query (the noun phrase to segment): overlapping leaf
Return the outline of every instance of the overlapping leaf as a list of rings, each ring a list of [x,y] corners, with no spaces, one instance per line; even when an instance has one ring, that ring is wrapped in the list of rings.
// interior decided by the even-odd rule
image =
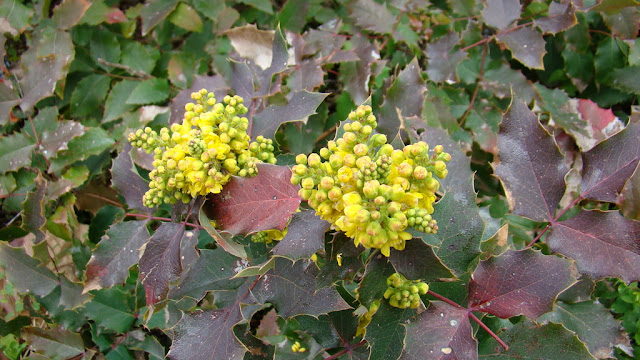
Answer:
[[[521,6],[519,0],[501,0],[497,1],[492,1],[488,2],[482,12],[483,21],[488,25],[501,30],[505,29],[520,17]]]
[[[0,125],[5,125],[9,119],[9,113],[12,108],[20,102],[20,100],[14,91],[10,88],[5,85],[4,82],[0,82]]]
[[[391,251],[390,260],[396,271],[402,274],[408,279],[421,279],[427,282],[435,281],[439,279],[455,277],[449,269],[441,263],[431,247],[427,245],[420,239],[413,239],[406,243],[406,248],[402,251]]]
[[[83,135],[85,132],[85,127],[79,123],[72,121],[64,121],[59,123],[56,129],[52,131],[43,132],[41,139],[41,147],[42,153],[45,157],[50,158],[56,157],[58,152],[68,149],[68,142],[74,138]]]
[[[45,240],[46,235],[43,231],[47,221],[44,214],[44,202],[47,186],[47,182],[39,172],[37,176],[34,180],[35,186],[34,190],[28,193],[25,202],[23,203],[22,224],[23,229],[35,235],[35,244],[39,243]]]
[[[504,185],[506,195],[514,214],[520,215],[538,221],[552,221],[555,217],[556,209],[564,193],[565,186],[564,177],[568,170],[564,164],[564,160],[551,137],[542,127],[533,113],[519,99],[514,99],[503,120],[498,138],[499,160],[494,165],[495,171]]]
[[[390,306],[387,301],[383,301],[378,310],[372,318],[371,322],[367,327],[367,331],[364,338],[368,342],[370,349],[369,360],[395,360],[399,358],[402,352],[405,341],[406,330],[403,324],[414,316],[418,312],[414,309],[401,309]]]
[[[427,73],[431,81],[438,82],[455,81],[455,73],[457,65],[466,57],[466,54],[460,50],[452,51],[455,46],[460,40],[456,32],[450,32],[445,35],[433,43],[428,44],[426,52],[427,57],[430,59],[427,69]]]
[[[233,177],[224,187],[221,193],[210,196],[210,206],[205,205],[205,211],[210,219],[216,220],[218,224],[223,230],[232,234],[248,234],[263,230],[276,229],[282,230],[286,227],[289,220],[297,209],[301,201],[297,194],[298,187],[291,184],[289,180],[291,173],[289,167],[266,164],[258,164],[258,175],[250,178]]]
[[[31,153],[36,147],[35,142],[23,133],[17,133],[19,134],[14,134],[0,138],[0,174],[10,171],[15,171],[22,167],[29,165],[31,162]]]
[[[149,188],[148,184],[136,171],[130,155],[131,145],[127,144],[113,162],[111,170],[112,176],[112,185],[124,198],[128,207],[132,209],[141,210],[148,213],[151,210],[145,206],[142,201],[144,195]]]
[[[32,326],[23,329],[23,333],[30,346],[34,348],[36,352],[45,355],[50,358],[65,359],[72,358],[85,352],[84,342],[79,334],[63,329],[53,329],[47,330]]]
[[[4,241],[0,243],[0,265],[4,268],[7,278],[13,285],[17,289],[21,292],[28,293],[43,297],[51,293],[59,283],[57,277],[40,262],[27,254],[24,249],[11,247]]]
[[[529,27],[525,27],[512,32],[506,32],[502,34],[498,34],[497,39],[505,45],[512,53],[513,57],[531,69],[544,69],[543,61],[542,60],[546,52],[545,47],[545,42],[540,33]]]
[[[605,212],[584,210],[574,217],[554,224],[547,239],[550,249],[575,260],[581,273],[586,274],[594,278],[609,277],[617,277],[629,282],[640,280],[640,222],[627,219],[617,211]]]
[[[315,114],[318,107],[328,94],[304,91],[300,91],[293,94],[291,98],[286,105],[282,106],[271,105],[264,110],[254,116],[250,131],[252,138],[262,135],[267,138],[273,138],[280,125],[287,122],[301,121],[305,122],[309,116]]]
[[[81,161],[86,159],[90,156],[99,154],[112,146],[115,142],[103,128],[94,127],[88,129],[84,134],[71,140],[67,144],[68,149],[59,152],[57,157],[51,161],[49,168],[49,172],[58,172],[67,166],[72,164],[77,161]]]
[[[575,14],[575,6],[571,3],[562,3],[552,2],[549,6],[549,16],[534,20],[534,24],[541,29],[544,33],[555,34],[568,29],[575,25],[577,21]]]
[[[324,234],[329,228],[331,224],[317,216],[313,210],[306,210],[294,214],[288,227],[287,235],[274,247],[273,254],[286,257],[294,261],[309,257],[319,250],[324,249]]]
[[[420,134],[419,140],[424,141],[432,148],[438,145],[442,145],[445,151],[451,155],[451,159],[447,164],[448,176],[444,179],[438,179],[444,191],[449,191],[455,188],[459,188],[468,182],[468,179],[472,177],[473,173],[470,167],[471,160],[462,150],[458,142],[452,140],[448,133],[440,128],[428,127]]]
[[[469,287],[470,306],[474,309],[488,312],[502,318],[506,318],[521,315],[534,319],[551,310],[557,295],[576,281],[571,272],[571,261],[554,256],[545,255],[531,250],[523,251],[507,251],[502,256],[491,258],[486,261],[481,261],[473,274]]]

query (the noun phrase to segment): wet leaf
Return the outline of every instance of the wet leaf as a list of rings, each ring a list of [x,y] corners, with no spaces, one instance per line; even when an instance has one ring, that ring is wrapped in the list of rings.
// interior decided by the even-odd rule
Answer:
[[[55,328],[46,330],[31,326],[22,330],[23,335],[30,346],[34,348],[37,352],[52,358],[59,359],[65,359],[72,358],[83,353],[85,350],[84,343],[81,336],[78,334],[62,328]]]
[[[452,51],[460,40],[458,34],[454,32],[449,32],[444,36],[439,38],[433,43],[428,44],[427,47],[426,54],[429,59],[429,63],[427,67],[427,73],[430,80],[440,83],[450,81],[456,81],[455,74],[457,65],[466,57],[466,53],[459,50]]]
[[[175,25],[184,29],[188,31],[195,32],[201,32],[203,27],[202,19],[200,17],[197,11],[190,6],[182,2],[180,2],[175,9],[170,15],[167,19]]]
[[[149,241],[150,235],[147,229],[148,220],[120,222],[111,226],[94,251],[87,265],[86,272],[87,281],[85,287],[85,292],[92,290],[111,287],[117,284],[124,283],[129,274],[129,268],[138,263],[139,257],[139,249]]]
[[[49,294],[58,286],[59,282],[57,277],[39,261],[28,255],[23,248],[19,248],[11,247],[7,242],[3,241],[0,244],[0,264],[4,269],[7,278],[17,290],[23,293],[28,293],[43,297]]]
[[[640,222],[627,219],[617,211],[604,212],[583,210],[576,216],[570,219],[553,224],[551,231],[547,238],[547,242],[551,250],[576,260],[577,266],[581,273],[589,275],[593,278],[616,277],[623,279],[627,283],[640,280],[640,249],[638,245],[640,241]]]
[[[286,122],[290,122],[301,121],[306,123],[309,116],[315,114],[318,107],[328,94],[320,93],[316,93],[304,91],[294,93],[287,105],[281,106],[271,105],[253,117],[252,126],[250,130],[252,139],[260,135],[269,138],[274,138],[276,132],[280,125]]]
[[[20,100],[16,94],[14,90],[8,87],[2,82],[0,82],[0,125],[5,125],[9,120],[10,116],[10,112],[14,106],[20,103]]]
[[[472,360],[478,358],[478,348],[476,340],[472,337],[472,328],[468,318],[467,309],[454,307],[441,301],[431,301],[427,310],[405,325],[407,333],[405,340],[406,346],[401,358],[402,360],[417,359],[423,360],[458,359],[465,359]]]
[[[36,147],[35,142],[24,133],[11,134],[13,135],[4,136],[0,138],[0,175],[10,171],[15,171],[27,165],[31,164],[31,153]]]
[[[144,195],[149,188],[148,183],[137,172],[131,159],[130,152],[132,148],[130,144],[127,144],[114,160],[111,168],[112,180],[112,185],[124,198],[128,207],[132,209],[142,210],[144,212],[150,212],[149,208],[143,205],[142,199]]]
[[[173,11],[179,0],[154,0],[146,3],[142,8],[140,15],[142,22],[142,35],[145,36],[157,25],[163,20]]]
[[[312,262],[300,261],[295,263],[283,258],[276,258],[275,268],[262,276],[252,293],[260,304],[269,303],[273,304],[281,317],[286,318],[302,314],[317,316],[334,311],[349,309],[349,305],[343,300],[335,289],[326,287],[317,290],[316,279],[319,270]]]
[[[545,47],[545,42],[540,33],[533,29],[528,27],[525,27],[512,32],[497,35],[497,39],[505,45],[512,53],[513,57],[531,69],[544,69],[544,65],[542,60],[546,52]]]
[[[583,155],[583,175],[581,187],[582,192],[581,197],[585,199],[590,199],[615,203],[625,184],[635,170],[640,160],[640,123],[630,123],[627,128],[598,145]]]
[[[588,351],[584,343],[579,340],[576,335],[559,324],[538,325],[531,322],[521,322],[497,335],[510,346],[507,351],[494,340],[490,340],[491,344],[485,347],[486,351],[480,353],[479,359],[497,360],[526,359],[548,359],[581,360],[595,359]]]
[[[295,213],[292,218],[290,223],[287,228],[288,230],[284,238],[274,247],[273,252],[274,255],[282,256],[295,261],[302,259],[308,258],[319,250],[324,249],[324,236],[331,224],[317,216],[314,210],[303,210],[305,211]]]
[[[111,147],[115,142],[103,128],[88,128],[84,134],[69,141],[67,145],[68,149],[59,152],[57,157],[50,162],[49,172],[57,173],[65,167],[79,161],[84,160],[90,156],[99,154]]]
[[[224,231],[234,235],[241,234],[248,234],[260,231],[273,229],[284,230],[293,214],[297,209],[301,201],[297,194],[298,187],[290,184],[291,170],[285,166],[278,166],[267,164],[258,164],[258,175],[251,178],[233,177],[224,187],[221,193],[210,196],[204,209],[210,219],[215,220]]]
[[[367,331],[364,338],[369,343],[370,351],[369,359],[383,360],[395,360],[399,358],[404,346],[405,342],[406,329],[404,324],[407,319],[412,318],[418,312],[414,309],[401,309],[390,306],[387,300],[382,300],[378,310],[373,316],[371,322],[367,327]]]
[[[234,335],[233,328],[242,318],[238,304],[226,308],[185,314],[175,328],[172,345],[167,358],[174,360],[180,360],[201,359],[205,360],[232,359],[240,359],[246,351]]]
[[[551,310],[553,304],[558,294],[574,283],[576,279],[571,272],[571,261],[554,256],[546,255],[530,250],[522,251],[507,251],[502,256],[491,258],[485,261],[481,261],[473,274],[469,287],[470,306],[475,310],[487,312],[502,318],[506,318],[521,315],[534,319]]]
[[[403,275],[408,279],[416,280],[420,279],[426,282],[434,281],[446,278],[456,278],[453,274],[447,267],[442,264],[440,260],[435,254],[432,248],[424,243],[421,239],[413,239],[406,243],[406,248],[402,251],[397,251],[393,250],[390,255],[390,260],[395,270]]]
[[[486,24],[499,30],[504,30],[520,17],[521,7],[519,0],[499,0],[495,1],[488,1],[482,12],[483,19]]]
[[[72,121],[62,121],[57,124],[56,130],[44,132],[41,136],[41,146],[42,154],[47,158],[56,158],[58,151],[63,151],[68,149],[68,142],[74,138],[83,135],[85,132],[85,127],[79,123]]]
[[[74,117],[83,117],[97,112],[104,101],[109,91],[111,80],[108,76],[97,74],[92,74],[82,79],[77,85],[71,98],[71,112]]]
[[[566,30],[574,26],[577,22],[574,5],[571,3],[562,3],[552,2],[549,6],[549,16],[534,20],[534,25],[541,29],[546,34],[556,34]]]
[[[620,342],[620,322],[614,318],[610,311],[601,304],[595,301],[586,301],[573,304],[569,304],[561,302],[557,302],[554,307],[554,311],[541,316],[537,321],[543,324],[551,322],[564,325],[568,329],[575,332],[580,340],[584,342],[592,354],[599,358],[609,358],[614,357],[614,345]]]
[[[53,15],[52,19],[53,21],[59,29],[70,29],[80,21],[91,4],[86,0],[66,0],[53,9]]]
[[[355,23],[363,28],[377,33],[386,34],[392,33],[394,24],[396,23],[396,19],[394,15],[392,15],[385,5],[376,2],[372,0],[357,0],[349,3],[348,10]]]
[[[554,219],[557,206],[564,193],[565,186],[564,177],[568,171],[564,164],[564,160],[551,136],[544,130],[533,113],[519,99],[514,99],[509,110],[504,117],[498,137],[499,159],[493,166],[504,187],[507,198],[514,214],[526,217],[538,221],[549,221]]]

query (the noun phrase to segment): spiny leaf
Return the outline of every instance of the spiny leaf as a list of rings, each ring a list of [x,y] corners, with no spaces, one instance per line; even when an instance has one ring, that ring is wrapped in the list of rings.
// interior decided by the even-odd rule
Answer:
[[[289,220],[298,207],[301,201],[297,194],[298,187],[291,184],[289,180],[291,173],[289,167],[266,164],[258,164],[258,175],[251,178],[233,177],[224,187],[221,193],[210,196],[209,206],[205,210],[209,218],[215,220],[223,230],[232,234],[250,234],[258,231],[274,229],[284,230]]]
[[[355,247],[352,239],[348,237],[342,232],[338,232],[326,246],[326,261],[318,276],[318,287],[324,287],[329,286],[345,278],[352,277],[363,267],[363,261],[361,257],[363,250]],[[341,264],[338,264],[337,258],[339,254],[341,258]]]
[[[163,102],[169,97],[170,89],[168,81],[165,79],[155,78],[140,82],[133,90],[126,101],[126,104],[133,105],[155,104]]]
[[[384,4],[380,4],[372,0],[357,0],[349,3],[348,9],[351,16],[354,20],[356,24],[367,30],[371,30],[378,33],[385,34],[390,34],[393,30],[393,26],[396,21],[395,16],[390,13],[390,12]]]
[[[74,138],[66,144],[69,149],[59,152],[57,157],[50,162],[49,172],[57,173],[65,167],[72,164],[77,161],[82,161],[92,155],[96,155],[109,148],[115,143],[106,131],[101,128],[95,127],[97,128],[90,128],[81,136]]]
[[[301,314],[316,316],[350,308],[348,304],[343,300],[334,288],[326,288],[317,289],[316,280],[318,269],[312,262],[300,261],[293,263],[283,258],[276,258],[275,268],[263,276],[254,289],[253,293],[257,301],[262,304],[269,302],[274,305],[280,316],[287,318]]]
[[[167,222],[162,224],[157,230],[146,245],[144,252],[139,262],[141,283],[144,285],[147,305],[152,305],[164,299],[168,293],[170,283],[174,282],[179,278],[183,271],[181,255],[181,244],[184,238],[193,237],[193,232],[185,232],[185,228],[184,224]]]
[[[149,187],[147,182],[138,174],[131,159],[130,152],[132,148],[128,143],[113,162],[111,170],[113,187],[124,197],[129,208],[134,209],[141,210],[148,213],[150,209],[142,204],[142,199]]]
[[[97,289],[110,287],[120,283],[124,283],[129,274],[129,268],[138,263],[139,255],[139,249],[149,240],[150,235],[147,229],[148,220],[120,222],[111,226],[94,251],[87,265],[86,273],[87,279],[84,292]]]
[[[637,4],[636,6],[623,8],[617,13],[604,16],[604,20],[611,29],[614,34],[619,36],[624,39],[630,39],[636,37],[640,24],[639,23],[640,18],[637,10]]]
[[[419,360],[464,359],[472,360],[478,357],[478,348],[476,340],[472,337],[472,328],[468,318],[467,309],[455,307],[440,301],[431,301],[427,310],[405,325],[407,333],[405,340],[406,346],[402,355],[401,360],[421,359]]]
[[[86,0],[66,0],[53,9],[53,15],[52,19],[53,21],[59,29],[69,29],[79,22],[91,4]]]
[[[620,335],[620,322],[614,318],[610,311],[597,301],[585,301],[572,304],[557,302],[554,307],[554,311],[546,314],[540,317],[537,322],[544,324],[551,322],[564,325],[566,328],[575,332],[580,340],[584,341],[590,352],[598,358],[610,358],[614,357],[614,346],[623,339]]]
[[[473,274],[469,287],[470,306],[475,310],[488,312],[502,318],[506,318],[521,315],[534,319],[551,310],[552,305],[558,294],[576,281],[571,272],[571,261],[554,256],[546,255],[530,250],[523,251],[507,251],[502,256],[491,258],[486,261],[481,261]]]
[[[573,218],[553,224],[551,231],[546,240],[551,250],[576,260],[580,272],[594,278],[611,277],[617,277],[629,282],[640,280],[640,222],[627,219],[615,211],[605,212],[584,210]]]
[[[413,317],[418,312],[414,309],[401,309],[390,306],[387,300],[382,300],[378,310],[373,316],[371,322],[367,327],[367,331],[364,338],[369,343],[370,351],[369,360],[395,360],[399,358],[402,352],[405,342],[406,329],[403,325],[408,319]]]
[[[84,134],[85,132],[85,127],[79,123],[72,121],[63,121],[59,122],[56,130],[44,132],[41,136],[41,143],[40,148],[44,156],[49,159],[56,157],[58,152],[63,151],[68,149],[68,143],[73,139]]]
[[[168,15],[173,11],[179,0],[154,0],[149,2],[145,3],[140,12],[140,16],[142,21],[142,35],[145,36]]]
[[[84,343],[80,335],[64,329],[54,329],[46,330],[31,326],[22,330],[23,334],[29,345],[35,349],[39,353],[55,359],[69,359],[81,354],[85,351]]]
[[[525,27],[515,31],[497,35],[497,39],[505,45],[512,53],[513,57],[531,69],[544,69],[544,65],[542,60],[546,52],[545,47],[545,42],[540,33],[529,27]]]
[[[494,340],[490,340],[491,345],[485,346],[486,351],[480,353],[479,359],[486,360],[538,359],[586,360],[596,360],[589,352],[584,343],[579,340],[574,333],[568,330],[559,324],[538,325],[529,321],[519,323],[503,332],[497,334],[503,341],[509,345],[509,349],[507,351]]]
[[[581,198],[601,201],[616,202],[626,182],[632,175],[640,161],[640,123],[630,123],[626,129],[613,136],[606,141],[601,143],[583,155],[583,175],[581,187],[582,191]]]
[[[379,254],[371,259],[369,261],[366,265],[364,275],[358,287],[358,299],[360,303],[368,308],[375,301],[382,298],[388,287],[386,281],[395,271],[389,259]]]
[[[0,174],[3,174],[9,171],[15,171],[31,163],[31,154],[36,146],[33,140],[23,133],[11,134],[13,135],[4,136],[0,138]]]
[[[22,229],[35,235],[34,243],[38,244],[47,238],[42,229],[46,223],[44,212],[45,203],[44,202],[47,185],[47,182],[39,172],[37,176],[34,180],[35,186],[34,190],[29,192],[23,204],[22,223]]]
[[[433,43],[428,44],[427,47],[426,54],[429,59],[429,63],[427,67],[427,73],[430,80],[440,83],[448,81],[455,81],[455,73],[457,65],[466,57],[466,53],[459,50],[453,51],[453,49],[458,43],[460,39],[456,32],[450,32],[439,38]]]
[[[496,0],[496,1],[488,1],[485,7],[482,11],[482,16],[485,23],[490,26],[501,30],[505,29],[520,17],[521,6],[519,0]]]
[[[27,254],[23,248],[16,248],[9,246],[4,240],[0,244],[0,265],[4,268],[7,278],[15,288],[24,293],[30,293],[38,296],[43,297],[51,293],[59,284],[57,277],[40,262]]]
[[[10,88],[5,85],[4,82],[0,82],[0,125],[5,125],[9,119],[9,115],[12,108],[16,105],[20,103],[20,100],[13,89]]]
[[[267,138],[274,138],[275,133],[282,123],[289,122],[300,121],[305,122],[309,116],[315,114],[318,107],[328,94],[322,93],[316,93],[305,91],[301,91],[293,94],[291,98],[287,104],[283,106],[278,106],[272,105],[254,116],[251,129],[250,130],[252,138],[262,135]]]
[[[392,251],[390,255],[390,260],[396,271],[402,274],[408,279],[420,279],[429,282],[445,278],[455,278],[455,276],[447,267],[442,264],[440,260],[435,254],[432,248],[426,244],[420,239],[413,239],[406,243],[404,251]]]
[[[287,233],[283,239],[274,247],[273,254],[285,257],[295,261],[301,259],[308,258],[320,249],[324,249],[324,234],[329,228],[331,224],[317,216],[313,210],[306,210],[294,214],[288,227]]]
[[[170,123],[178,123],[182,122],[186,104],[194,101],[191,97],[191,93],[196,92],[204,88],[215,94],[215,98],[221,100],[229,92],[229,87],[222,76],[218,75],[210,76],[204,76],[196,75],[190,88],[180,91],[177,96],[171,100],[171,116]]]
[[[120,287],[116,287],[109,289],[103,289],[92,292],[94,298],[84,306],[88,318],[96,322],[96,324],[103,328],[113,330],[119,333],[123,333],[130,329],[136,319],[134,313],[135,309],[134,298],[125,290]]]
[[[565,186],[564,177],[568,170],[564,164],[564,160],[551,137],[542,127],[535,116],[522,101],[514,98],[508,112],[505,115],[498,138],[499,160],[494,165],[495,172],[503,184],[507,198],[514,214],[520,215],[538,221],[549,221],[554,219],[557,206],[564,193]]]
[[[428,144],[431,149],[438,145],[442,145],[445,151],[451,155],[451,159],[447,164],[448,176],[444,179],[438,179],[444,191],[450,191],[455,188],[462,186],[468,182],[468,179],[473,177],[473,172],[470,167],[471,159],[465,154],[457,141],[452,140],[448,133],[443,129],[431,127],[427,127],[419,136],[419,140],[424,141]]]
[[[157,61],[160,57],[160,52],[155,48],[147,45],[143,45],[138,42],[131,41],[125,43],[122,50],[121,63],[134,71],[143,74],[150,74],[153,70]],[[129,94],[130,90],[126,93]]]
[[[556,34],[566,30],[574,26],[577,22],[575,14],[575,6],[571,3],[562,3],[552,2],[549,6],[549,16],[537,19],[534,20],[534,25],[538,27],[546,34]]]

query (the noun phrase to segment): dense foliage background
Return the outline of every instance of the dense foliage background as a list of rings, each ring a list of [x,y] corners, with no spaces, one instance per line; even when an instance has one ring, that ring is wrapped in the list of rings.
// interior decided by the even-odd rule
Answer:
[[[573,1],[463,0],[420,1],[412,0],[271,0],[39,1],[5,0],[0,3],[0,70],[0,196],[2,203],[0,238],[0,348],[7,359],[162,359],[287,359],[498,359],[529,358],[559,359],[632,358],[640,353],[640,215],[640,128],[637,101],[640,90],[639,4],[634,0]],[[420,140],[443,145],[452,158],[434,215],[441,229],[436,235],[415,232],[405,251],[393,251],[389,259],[353,246],[352,240],[332,231],[306,207],[291,217],[301,200],[288,178],[294,154],[316,151],[332,139],[349,112],[364,103],[372,104],[381,131],[397,146]],[[180,120],[190,93],[206,87],[220,99],[227,93],[242,95],[249,110],[251,138],[261,135],[277,140],[278,167],[262,167],[257,178],[231,180],[223,195],[237,198],[240,210],[227,210],[221,197],[150,209],[141,204],[153,158],[128,146],[127,133],[146,126],[158,129]],[[384,300],[375,315],[366,312],[386,289],[385,278],[397,271],[409,278],[428,281],[431,289],[418,310],[393,308]],[[287,225],[290,231],[282,241],[269,244],[251,242],[246,234]],[[359,320],[370,317],[366,335],[356,335]],[[254,186],[255,196],[237,197],[241,187]],[[206,217],[215,219],[225,232],[217,232]],[[305,346],[305,353],[291,351],[296,341]],[[249,209],[264,215],[246,218]]]

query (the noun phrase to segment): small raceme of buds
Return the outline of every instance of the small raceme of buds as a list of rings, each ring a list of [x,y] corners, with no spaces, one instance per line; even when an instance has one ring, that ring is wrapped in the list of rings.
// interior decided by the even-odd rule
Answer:
[[[256,233],[251,236],[251,241],[255,243],[262,243],[269,244],[275,240],[279,240],[278,241],[283,239],[287,232],[288,228],[285,228],[284,232],[276,229],[261,231]]]
[[[393,273],[387,280],[388,288],[384,294],[384,298],[389,300],[389,304],[392,306],[403,309],[409,308],[416,309],[420,304],[420,295],[424,295],[428,292],[429,288],[427,284],[419,280],[408,280],[402,275],[398,273]]]
[[[384,256],[389,256],[391,247],[401,251],[412,236],[405,230],[409,227],[428,233],[435,233],[438,228],[431,216],[437,191],[440,185],[438,178],[445,178],[447,174],[446,164],[451,158],[441,145],[435,146],[431,151],[425,141],[405,146],[402,150],[395,149],[388,143],[385,135],[374,133],[377,123],[370,106],[361,106],[349,115],[349,122],[343,125],[344,134],[338,139],[329,143],[317,153],[297,155],[291,180],[292,184],[302,185],[299,194],[316,212],[321,218],[332,223],[333,228],[343,231],[354,240],[357,247],[360,243],[366,248],[379,248]]]
[[[169,128],[162,128],[159,133],[148,127],[130,133],[128,139],[132,145],[154,154],[153,170],[149,173],[150,180],[149,189],[142,199],[146,207],[154,207],[164,203],[188,202],[194,197],[211,193],[219,193],[232,175],[245,177],[257,175],[256,164],[262,162],[275,163],[274,149],[272,140],[258,136],[255,142],[251,142],[247,133],[248,119],[242,116],[247,110],[240,96],[225,96],[222,103],[217,102],[212,92],[203,89],[190,95],[195,103],[186,103],[182,124],[175,123]]]

